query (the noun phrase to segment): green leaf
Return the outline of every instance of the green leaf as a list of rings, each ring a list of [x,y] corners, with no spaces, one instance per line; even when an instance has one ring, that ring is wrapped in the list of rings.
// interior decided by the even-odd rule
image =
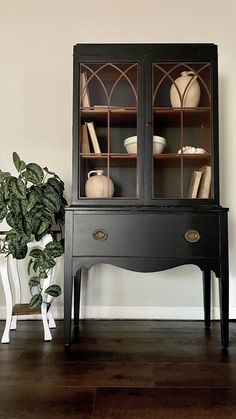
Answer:
[[[9,252],[12,254],[13,258],[19,259],[17,260],[23,259],[26,257],[27,253],[28,250],[27,245],[22,245],[18,242],[20,241],[12,241],[8,246]]]
[[[46,249],[50,254],[53,258],[61,256],[64,252],[63,248],[61,244],[61,243],[55,241],[51,241],[53,242],[49,242],[46,246]]]
[[[40,259],[36,258],[33,264],[33,270],[36,272],[38,268],[39,264],[39,260]]]
[[[5,205],[1,205],[0,208],[0,222],[2,222],[5,218],[7,215],[7,211],[8,213],[7,207]]]
[[[6,221],[9,226],[11,227],[15,227],[15,217],[13,212],[9,212],[6,217]]]
[[[0,172],[0,183],[1,183],[10,178],[11,176],[12,175],[8,172],[3,172],[1,169]]]
[[[33,259],[30,259],[29,263],[28,264],[28,269],[27,270],[29,276],[30,274],[30,272],[33,261]]]
[[[43,255],[43,250],[39,249],[34,249],[29,253],[29,257],[30,256],[34,258],[38,258]]]
[[[33,296],[30,301],[29,306],[32,309],[40,308],[43,301],[42,299],[42,295],[41,294],[37,294]]]
[[[20,162],[20,171],[22,171],[26,169],[26,164],[22,159]]]
[[[28,174],[26,170],[25,171],[21,173],[21,175],[25,180],[27,183],[28,179]]]
[[[42,213],[42,217],[50,223],[48,224],[53,224],[54,216],[53,212],[50,208],[44,207]]]
[[[12,178],[9,181],[9,186],[11,193],[12,193],[19,199],[25,199],[26,197],[26,188],[24,183],[20,178],[18,179],[14,177],[10,177]]]
[[[9,198],[9,206],[13,213],[16,214],[17,214],[21,212],[20,201],[14,194],[11,194]]]
[[[54,284],[50,286],[45,290],[45,294],[46,293],[51,296],[54,297],[58,297],[61,293],[61,287],[58,285]]]
[[[47,221],[49,220],[43,220],[40,225],[37,231],[37,234],[40,235],[47,231],[48,227],[50,226],[50,222]]]
[[[41,268],[44,270],[50,269],[54,267],[56,264],[56,263],[52,256],[45,251],[43,255],[42,259],[40,259],[39,266]]]
[[[45,206],[49,208],[54,212],[58,212],[60,209],[61,201],[60,197],[54,189],[49,185],[47,185],[44,191],[42,201]]]
[[[40,278],[38,276],[34,276],[29,280],[29,284],[30,288],[40,285]]]
[[[12,155],[14,164],[18,172],[20,171],[20,160],[21,162],[19,155],[15,152],[14,151]]]
[[[35,185],[39,185],[43,180],[44,176],[44,173],[42,169],[38,164],[34,163],[29,163],[26,167],[28,177],[28,181],[29,181]]]
[[[59,194],[57,195],[62,195],[64,190],[64,182],[54,177],[47,179],[47,183]]]
[[[60,179],[58,175],[55,173],[51,171],[49,171],[47,167],[44,167],[43,170],[45,170],[48,174],[53,175],[55,175],[53,176],[57,178]]]
[[[39,277],[42,279],[46,279],[48,276],[46,271],[42,269],[39,269]]]
[[[31,210],[35,205],[38,201],[38,196],[36,192],[34,191],[32,191],[29,196],[28,199],[28,211],[32,211]]]

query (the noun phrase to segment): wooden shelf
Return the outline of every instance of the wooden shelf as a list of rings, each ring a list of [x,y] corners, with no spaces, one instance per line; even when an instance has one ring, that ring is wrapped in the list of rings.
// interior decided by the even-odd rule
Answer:
[[[153,109],[154,115],[154,123],[171,127],[171,126],[180,127],[181,123],[181,113],[183,116],[183,126],[185,127],[198,126],[209,125],[210,121],[211,111],[211,107],[184,108],[169,108],[157,107]]]
[[[181,159],[181,155],[183,158],[183,159],[192,160],[209,160],[211,156],[208,153],[204,154],[200,154],[195,153],[189,154],[174,154],[168,153],[166,154],[155,154],[154,157],[156,159]]]
[[[183,159],[191,160],[210,160],[211,156],[211,155],[207,153],[205,154],[177,154],[168,153],[164,154],[157,154],[153,155],[154,159],[160,159],[164,160],[167,159],[171,159],[180,160],[182,155]],[[134,159],[138,158],[136,153],[109,153],[111,154],[105,153],[97,154],[93,153],[87,154],[82,154],[81,152],[80,156],[84,159],[107,159],[108,157],[112,159]]]
[[[105,153],[97,154],[93,153],[89,154],[82,154],[81,152],[80,156],[84,159],[107,159],[108,157],[108,156],[112,159],[135,159],[137,158],[137,154],[135,153],[130,154],[126,153],[109,153],[111,154]]]
[[[113,107],[93,107],[89,108],[81,108],[81,119],[82,123],[85,122],[89,122],[93,121],[97,125],[107,125],[108,114],[109,112],[110,121],[111,125],[115,125],[119,124],[136,126],[137,122],[137,118],[138,108],[132,107],[121,108]]]

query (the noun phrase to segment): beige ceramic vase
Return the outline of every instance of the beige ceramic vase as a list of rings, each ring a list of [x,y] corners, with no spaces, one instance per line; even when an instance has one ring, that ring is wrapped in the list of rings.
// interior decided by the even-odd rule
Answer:
[[[200,99],[200,87],[197,79],[197,75],[192,71],[181,71],[181,77],[177,78],[171,87],[170,92],[170,99],[172,107],[197,107],[199,103]]]
[[[85,187],[85,191],[86,197],[91,198],[110,198],[113,196],[114,192],[114,186],[112,180],[106,176],[103,175],[103,171],[101,170],[93,170],[88,173],[88,179],[86,182]]]

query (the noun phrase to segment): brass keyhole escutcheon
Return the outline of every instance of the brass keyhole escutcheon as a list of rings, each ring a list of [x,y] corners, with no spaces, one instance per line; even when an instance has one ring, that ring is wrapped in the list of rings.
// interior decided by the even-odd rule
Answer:
[[[191,230],[187,230],[184,235],[185,240],[191,243],[194,243],[199,241],[200,239],[200,235],[198,231],[193,229],[189,229]]]
[[[107,232],[103,229],[99,229],[95,230],[92,234],[92,235],[94,239],[94,240],[99,241],[105,241],[108,237],[108,236]]]

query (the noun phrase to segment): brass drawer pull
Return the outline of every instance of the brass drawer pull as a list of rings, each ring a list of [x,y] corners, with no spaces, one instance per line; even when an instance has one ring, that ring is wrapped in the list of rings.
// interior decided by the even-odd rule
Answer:
[[[108,236],[107,232],[103,229],[99,229],[95,230],[92,234],[92,235],[94,239],[94,240],[101,241],[105,241],[108,237]]]
[[[184,235],[185,240],[191,243],[194,243],[199,241],[200,239],[200,235],[198,231],[193,229],[189,230],[187,230]]]

